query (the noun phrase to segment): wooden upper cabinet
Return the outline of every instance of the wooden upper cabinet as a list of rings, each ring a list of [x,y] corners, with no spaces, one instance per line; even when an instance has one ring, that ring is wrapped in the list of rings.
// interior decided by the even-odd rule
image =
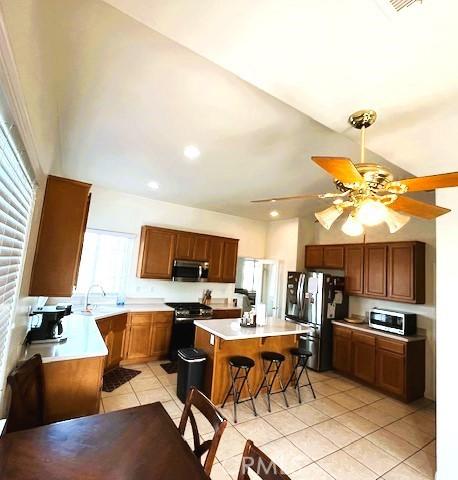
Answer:
[[[179,232],[176,237],[175,259],[180,260],[192,260],[194,251],[195,239],[195,235],[191,233]]]
[[[223,282],[223,262],[224,242],[223,238],[215,237],[210,239],[209,254],[209,270],[208,281],[213,282]]]
[[[347,294],[354,295],[362,295],[364,291],[364,245],[345,245],[345,264],[344,268],[345,274],[345,287]]]
[[[48,176],[41,215],[40,224],[29,290],[29,296],[46,296],[67,297],[71,296],[76,283],[88,213],[90,184],[53,176]]]
[[[373,297],[387,297],[387,271],[386,267],[387,263],[387,244],[366,244],[364,251],[364,294]]]
[[[391,300],[415,303],[425,303],[425,244],[418,242],[401,242],[397,243],[388,244],[388,267],[387,271],[388,279],[388,296]]]
[[[223,254],[222,269],[222,281],[228,283],[235,283],[237,262],[238,244],[238,240],[224,240]]]
[[[309,245],[305,247],[305,267],[310,268],[323,267],[324,253],[324,247],[319,245]]]
[[[141,232],[139,256],[137,271],[137,275],[142,278],[172,279],[172,270],[175,253],[177,236],[176,231],[147,226],[143,226]]]
[[[335,245],[329,246],[327,245],[323,247],[323,267],[325,268],[344,269],[344,259],[345,247],[342,245]]]
[[[210,240],[208,236],[200,235],[196,235],[193,250],[193,259],[198,260],[209,261],[209,250]]]

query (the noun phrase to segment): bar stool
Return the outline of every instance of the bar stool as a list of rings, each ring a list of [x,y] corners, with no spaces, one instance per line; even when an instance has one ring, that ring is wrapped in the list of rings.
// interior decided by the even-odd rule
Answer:
[[[293,370],[291,375],[285,387],[285,391],[295,377],[295,383],[294,388],[296,388],[298,397],[299,403],[302,403],[301,398],[300,392],[300,388],[303,387],[310,386],[314,399],[316,396],[311,382],[308,373],[307,363],[309,358],[313,355],[311,352],[303,348],[291,348],[290,353],[293,358]],[[307,377],[308,383],[300,386],[300,379],[304,371],[305,371]],[[301,369],[298,376],[297,371],[298,367],[301,367]]]
[[[229,396],[232,395],[234,402],[234,423],[237,423],[237,414],[236,405],[249,400],[251,401],[252,409],[255,416],[257,416],[257,413],[253,396],[249,384],[248,377],[250,370],[254,367],[255,363],[251,358],[243,356],[234,356],[229,358],[228,362],[229,364],[229,371],[231,379],[231,385],[228,390],[221,407],[223,409]],[[240,396],[245,384],[246,384],[250,399],[240,401]],[[237,389],[237,380],[242,380],[239,384],[239,389]]]
[[[270,397],[275,380],[278,376],[281,389],[286,406],[289,407],[284,387],[281,378],[280,372],[281,366],[285,359],[285,356],[279,353],[267,351],[260,354],[263,362],[263,372],[264,374],[262,382],[259,386],[255,395],[256,399],[262,389],[266,387],[268,411],[271,412],[271,408]],[[270,377],[268,376],[273,373]]]

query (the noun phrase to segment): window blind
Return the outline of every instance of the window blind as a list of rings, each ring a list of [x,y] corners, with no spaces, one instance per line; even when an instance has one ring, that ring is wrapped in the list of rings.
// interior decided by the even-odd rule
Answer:
[[[34,195],[33,184],[13,142],[4,127],[0,123],[0,377],[2,385],[11,329],[13,321],[14,309],[26,243],[29,222],[33,205]]]

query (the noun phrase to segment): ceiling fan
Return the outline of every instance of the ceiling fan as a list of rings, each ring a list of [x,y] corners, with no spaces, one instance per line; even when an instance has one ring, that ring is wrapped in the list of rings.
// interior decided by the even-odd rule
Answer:
[[[390,233],[394,233],[403,227],[410,220],[410,216],[414,216],[424,219],[431,220],[451,211],[449,209],[419,201],[404,195],[408,192],[426,191],[441,188],[458,186],[458,172],[395,180],[392,174],[386,167],[373,163],[365,163],[365,130],[374,124],[377,116],[374,110],[362,110],[352,114],[348,121],[355,128],[361,130],[361,144],[360,163],[354,164],[349,158],[341,157],[333,157],[311,156],[312,160],[334,178],[334,182],[338,192],[318,194],[305,194],[252,201],[255,203],[302,199],[334,199],[331,206],[322,211],[315,213],[315,217],[323,227],[329,230],[333,224],[345,211],[349,213],[347,218],[342,227],[342,231],[348,235],[355,236],[364,234],[364,226],[375,226],[385,221],[388,226]]]

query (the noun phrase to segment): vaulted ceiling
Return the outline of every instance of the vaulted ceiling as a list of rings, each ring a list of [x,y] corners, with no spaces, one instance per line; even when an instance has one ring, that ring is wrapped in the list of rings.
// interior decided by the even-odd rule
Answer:
[[[124,191],[191,206],[267,220],[269,207],[250,205],[249,200],[267,196],[332,190],[331,180],[309,160],[311,154],[359,157],[355,134],[345,123],[350,112],[367,106],[377,109],[380,121],[368,131],[369,146],[380,155],[369,152],[369,159],[389,165],[399,178],[408,174],[395,164],[418,175],[457,168],[452,132],[457,128],[457,68],[452,55],[455,33],[451,27],[453,2],[425,2],[394,17],[385,12],[382,0],[324,0],[309,2],[178,0],[167,2],[152,0],[0,0],[37,143],[44,164],[48,170]],[[302,215],[319,207],[316,203],[293,202],[279,206],[281,218]],[[203,154],[193,161],[183,157],[183,146],[196,144]],[[152,179],[160,186],[153,192],[146,185]]]

